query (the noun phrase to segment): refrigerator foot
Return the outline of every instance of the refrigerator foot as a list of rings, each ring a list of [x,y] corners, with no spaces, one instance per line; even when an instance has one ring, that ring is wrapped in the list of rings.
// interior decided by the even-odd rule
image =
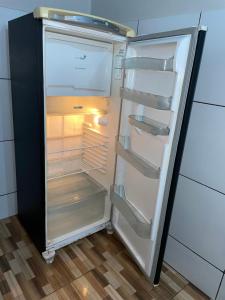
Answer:
[[[111,223],[108,223],[106,226],[106,228],[107,234],[111,235],[115,232],[114,231],[113,227]]]
[[[53,263],[55,256],[55,251],[53,250],[51,251],[46,251],[42,253],[42,255],[45,260],[47,264],[49,264]]]

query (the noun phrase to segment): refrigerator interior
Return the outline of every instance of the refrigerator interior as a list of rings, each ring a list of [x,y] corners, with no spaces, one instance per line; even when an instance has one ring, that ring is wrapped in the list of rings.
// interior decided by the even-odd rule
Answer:
[[[105,210],[105,197],[107,193],[106,188],[94,179],[94,171],[106,174],[109,139],[99,127],[98,123],[99,119],[105,115],[107,111],[107,99],[63,98],[47,97],[47,145],[48,153],[47,157],[48,161],[48,190],[47,194],[48,200],[48,238],[52,240],[90,224],[94,223],[104,218]],[[67,102],[75,111],[70,114],[66,108]],[[55,112],[51,110],[51,103],[54,108]]]
[[[120,104],[119,90],[122,78],[112,80],[115,76],[112,66],[113,56],[125,47],[124,43],[112,43],[73,36],[71,31],[63,35],[46,31],[45,42],[45,75],[46,95],[45,99],[46,119],[45,125],[46,137],[46,215],[47,247],[55,247],[67,239],[73,240],[75,236],[83,233],[100,224],[106,224],[110,219],[110,210],[111,206],[109,196],[114,174],[115,156],[115,142],[118,131]],[[52,53],[58,53],[55,57]],[[60,57],[56,56],[60,53]]]
[[[177,117],[185,75],[186,65],[191,37],[189,35],[142,41],[128,44],[127,54],[124,62],[125,74],[124,86],[121,90],[122,106],[119,137],[117,145],[117,159],[115,181],[112,191],[111,198],[114,205],[113,224],[119,234],[145,273],[149,275],[153,263],[156,238],[159,226],[164,192]]]

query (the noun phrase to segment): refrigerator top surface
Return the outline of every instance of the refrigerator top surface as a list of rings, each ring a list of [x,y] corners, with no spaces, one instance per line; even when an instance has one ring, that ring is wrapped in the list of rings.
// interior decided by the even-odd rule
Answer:
[[[34,13],[34,18],[54,20],[57,21],[64,22],[75,25],[81,25],[87,27],[98,28],[96,29],[112,32],[124,36],[131,37],[135,37],[135,32],[133,29],[119,23],[100,17],[96,16],[73,11],[44,7],[39,7],[34,10],[33,15]]]

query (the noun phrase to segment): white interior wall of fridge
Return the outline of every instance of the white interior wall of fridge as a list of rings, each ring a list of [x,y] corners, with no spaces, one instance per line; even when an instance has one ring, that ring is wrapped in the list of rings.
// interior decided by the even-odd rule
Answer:
[[[57,247],[64,241],[72,241],[94,228],[109,221],[111,206],[109,195],[114,176],[115,156],[115,142],[118,131],[120,105],[121,101],[119,91],[122,84],[122,73],[118,78],[118,70],[113,68],[113,57],[117,57],[119,53],[125,51],[126,44],[122,41],[107,45],[106,50],[108,59],[106,64],[105,57],[102,52],[101,41],[95,41],[87,39],[85,43],[93,46],[97,45],[100,50],[98,56],[94,50],[99,62],[103,56],[104,67],[93,65],[93,57],[90,61],[90,66],[86,61],[85,68],[95,69],[94,84],[101,82],[101,77],[106,78],[105,70],[110,69],[111,75],[106,77],[107,81],[102,85],[107,87],[103,96],[99,95],[99,91],[95,92],[82,87],[82,95],[79,87],[76,97],[76,86],[74,74],[72,74],[74,87],[68,89],[68,81],[62,82],[59,76],[48,76],[55,70],[55,60],[49,61],[49,53],[44,57],[46,62],[45,82],[47,86],[45,99],[46,103],[46,173],[48,177],[46,181],[46,220],[47,248]],[[59,48],[63,50],[66,45],[61,45],[64,37],[60,36]],[[85,52],[79,52],[80,57],[84,58]],[[53,45],[51,40],[50,50],[54,53]],[[60,66],[63,67],[63,60],[62,51]],[[78,78],[81,87],[84,79]],[[74,41],[73,36],[69,36],[69,41]],[[68,56],[65,64],[68,68]],[[66,32],[66,39],[68,42],[68,32]],[[108,50],[111,49],[111,60]],[[78,55],[75,48],[74,56]],[[45,39],[49,38],[48,32]],[[53,70],[48,70],[53,65]],[[58,41],[54,46],[58,47]],[[53,81],[57,82],[54,87]],[[67,95],[72,93],[72,97]],[[90,92],[95,95],[90,96]],[[101,73],[104,68],[104,74]],[[107,90],[110,85],[110,91]]]
[[[120,154],[117,161],[115,184],[116,185],[114,189],[121,197],[126,199],[128,205],[136,213],[143,218],[141,222],[142,228],[150,227],[149,235],[137,233],[120,210],[114,207],[114,215],[113,222],[116,229],[144,271],[149,275],[153,260],[155,243],[159,225],[165,185],[177,118],[189,49],[191,36],[185,36],[166,38],[148,41],[142,41],[129,44],[127,52],[127,59],[138,57],[139,58],[145,58],[148,64],[148,58],[161,59],[168,59],[173,57],[173,63],[172,70],[166,71],[159,71],[143,66],[139,68],[137,61],[131,67],[132,61],[129,61],[130,66],[127,68],[124,89],[129,91],[131,95],[133,91],[137,97],[141,91],[141,97],[148,96],[148,93],[165,97],[171,97],[171,108],[167,110],[155,109],[139,103],[123,96],[120,131],[120,140],[123,148],[130,150],[128,155],[132,154],[155,170],[159,172],[159,178],[144,175]],[[133,124],[129,121],[131,117],[140,121],[144,120],[160,122],[156,125],[163,124],[164,132],[169,133],[164,135],[150,133],[145,130],[140,129],[139,124],[144,122],[137,122]],[[144,222],[147,226],[143,227]]]

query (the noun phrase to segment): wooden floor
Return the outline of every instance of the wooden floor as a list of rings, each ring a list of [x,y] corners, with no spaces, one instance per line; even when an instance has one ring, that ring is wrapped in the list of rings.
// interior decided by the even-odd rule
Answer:
[[[95,300],[102,299],[108,300],[113,299],[117,300],[122,299],[127,299],[131,300],[136,299],[188,300],[197,299],[201,300],[209,299],[192,286],[184,279],[167,266],[163,267],[161,278],[160,286],[155,288],[147,281],[137,267],[132,261],[124,247],[115,236],[109,236],[102,232],[93,235],[58,251],[54,263],[50,265],[45,264],[41,257],[21,227],[16,217],[0,221],[0,300],[5,299],[26,299],[30,300],[41,299],[51,300],[58,299],[91,299]]]

